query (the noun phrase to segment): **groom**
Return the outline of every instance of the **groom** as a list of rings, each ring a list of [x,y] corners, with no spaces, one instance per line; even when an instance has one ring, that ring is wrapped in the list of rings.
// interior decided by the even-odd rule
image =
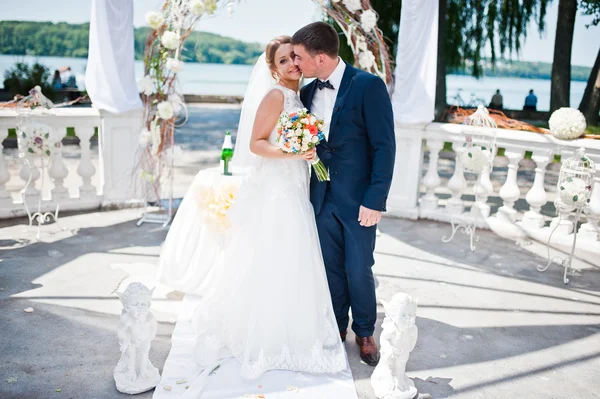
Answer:
[[[385,208],[393,173],[395,153],[395,139],[392,107],[385,83],[378,77],[348,65],[338,56],[339,46],[338,34],[329,24],[317,22],[304,27],[294,34],[292,41],[295,55],[294,62],[307,78],[317,78],[302,89],[300,96],[305,107],[325,121],[325,139],[317,148],[318,155],[330,172],[330,182],[319,182],[314,173],[311,178],[310,194],[316,217],[317,226],[333,305],[341,337],[345,341],[351,308],[353,319],[352,329],[355,333],[362,361],[372,366],[378,365],[379,351],[373,337],[377,315],[374,279],[371,268],[374,263],[373,253],[375,245],[376,227]]]

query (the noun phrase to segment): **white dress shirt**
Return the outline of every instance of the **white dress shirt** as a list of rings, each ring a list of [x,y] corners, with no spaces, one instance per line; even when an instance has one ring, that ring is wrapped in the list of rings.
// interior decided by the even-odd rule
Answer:
[[[329,83],[335,88],[333,89],[326,88],[320,89],[316,88],[311,107],[311,112],[321,119],[325,120],[324,132],[325,138],[329,139],[330,124],[335,103],[346,67],[345,62],[338,56],[338,64],[336,68],[329,77],[325,81],[329,80]]]

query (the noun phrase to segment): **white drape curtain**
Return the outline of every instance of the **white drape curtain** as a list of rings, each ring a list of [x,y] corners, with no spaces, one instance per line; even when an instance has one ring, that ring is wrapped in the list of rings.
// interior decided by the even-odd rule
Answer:
[[[392,100],[394,108],[394,115],[396,122],[410,124],[431,122],[434,118],[435,93],[436,85],[438,22],[438,0],[403,0],[402,5],[398,48],[396,60],[395,85]]]
[[[133,14],[133,0],[92,0],[90,23],[88,60],[85,78],[86,89],[95,107],[114,113],[121,113],[142,107],[138,89],[136,83],[134,67],[134,37]]]

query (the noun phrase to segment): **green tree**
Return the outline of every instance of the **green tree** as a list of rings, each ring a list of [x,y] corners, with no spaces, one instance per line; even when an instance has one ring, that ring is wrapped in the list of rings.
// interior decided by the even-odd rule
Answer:
[[[550,112],[562,107],[568,107],[570,103],[571,61],[572,46],[573,40],[575,21],[578,5],[576,0],[559,0],[558,15],[560,16],[558,19],[555,40],[551,87]]]
[[[53,100],[54,96],[54,92],[50,83],[50,78],[51,74],[49,69],[45,66],[37,62],[30,66],[26,63],[22,62],[18,62],[10,69],[5,71],[3,84],[5,89],[7,89],[12,96],[19,94],[22,95],[27,95],[32,88],[39,86],[46,95]]]
[[[599,48],[595,63],[591,71],[582,100],[579,106],[579,110],[585,115],[588,124],[593,126],[598,124],[600,108],[600,50]],[[584,15],[589,15],[594,17],[591,25],[597,26],[600,22],[600,0],[587,0],[580,3]]]

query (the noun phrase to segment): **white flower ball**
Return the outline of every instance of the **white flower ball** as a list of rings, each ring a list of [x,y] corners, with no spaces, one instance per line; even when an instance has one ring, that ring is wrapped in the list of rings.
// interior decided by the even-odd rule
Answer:
[[[475,173],[481,173],[490,163],[491,155],[488,148],[484,149],[478,146],[473,146],[465,149],[463,153],[461,158],[464,169],[467,171]]]
[[[149,26],[153,29],[158,29],[164,22],[164,18],[161,13],[154,11],[150,11],[145,14],[145,16],[146,20]]]
[[[138,81],[139,85],[140,91],[144,94],[148,96],[154,93],[155,91],[155,87],[154,80],[148,75],[145,76]]]
[[[167,58],[166,67],[168,69],[172,71],[173,72],[177,73],[183,70],[184,66],[184,62],[174,58]]]
[[[205,6],[202,0],[195,0],[191,2],[190,7],[190,11],[194,14],[198,16],[201,16],[205,11]]]
[[[558,139],[565,140],[574,139],[580,137],[585,131],[587,125],[584,115],[579,110],[567,107],[563,107],[553,112],[549,120],[549,125],[552,135]]]
[[[343,0],[343,3],[350,12],[354,13],[357,11],[362,9],[361,2],[360,0]]]
[[[159,103],[157,107],[157,110],[159,118],[166,120],[173,118],[174,112],[172,103],[168,101],[164,101],[160,103]]]
[[[561,201],[568,206],[575,207],[579,207],[584,205],[586,200],[586,192],[587,190],[585,182],[581,179],[568,177],[567,179],[559,184],[559,193]]]
[[[163,35],[161,39],[161,42],[164,47],[168,49],[173,50],[177,49],[180,44],[180,39],[181,41],[180,35],[174,32],[170,31],[166,31]]]
[[[361,25],[366,32],[371,32],[377,25],[377,16],[375,12],[371,9],[364,11],[361,15]]]
[[[371,51],[367,50],[359,53],[359,64],[361,68],[367,70],[371,68],[372,68],[375,63],[375,57]]]

